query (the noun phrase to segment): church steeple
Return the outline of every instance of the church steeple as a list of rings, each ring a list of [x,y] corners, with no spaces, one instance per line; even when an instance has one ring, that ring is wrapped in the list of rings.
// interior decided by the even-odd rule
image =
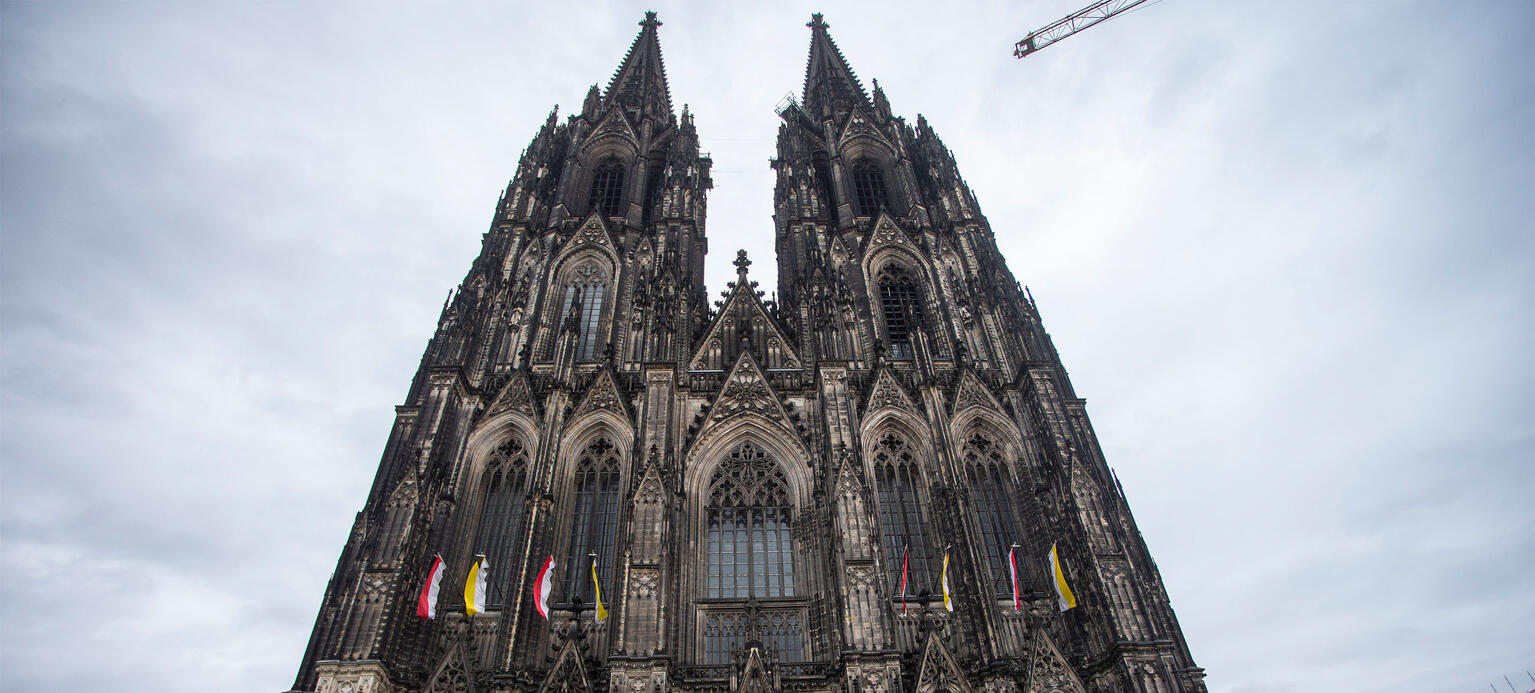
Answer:
[[[806,26],[813,30],[802,101],[806,111],[814,117],[822,117],[832,113],[841,114],[851,109],[854,104],[868,106],[869,101],[857,77],[830,36],[822,14],[816,12]]]
[[[604,96],[604,106],[618,105],[636,114],[635,121],[647,116],[668,120],[674,117],[658,37],[658,27],[662,24],[657,18],[657,13],[650,10],[639,24],[642,28],[610,82]]]

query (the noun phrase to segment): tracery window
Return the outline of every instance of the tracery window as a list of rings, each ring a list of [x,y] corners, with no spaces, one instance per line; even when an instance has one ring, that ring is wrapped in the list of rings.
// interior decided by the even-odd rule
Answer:
[[[624,165],[619,159],[609,159],[595,168],[593,175],[588,205],[595,211],[599,211],[605,217],[619,216],[623,193]]]
[[[911,334],[917,327],[915,323],[920,315],[920,294],[913,278],[902,268],[895,268],[882,274],[878,282],[880,301],[885,327],[885,334],[888,345],[888,357],[893,360],[910,360],[913,356]]]
[[[599,356],[597,349],[598,337],[600,332],[602,311],[606,288],[605,278],[593,263],[587,263],[577,268],[567,286],[560,316],[561,322],[570,316],[575,305],[579,332],[575,358],[579,361],[595,361]]]
[[[855,215],[860,216],[873,216],[882,208],[888,206],[886,190],[882,169],[867,159],[855,163],[852,170],[854,189]]]
[[[1007,555],[1012,543],[1019,539],[1008,489],[1008,470],[1000,449],[993,441],[981,434],[973,434],[965,444],[963,455],[967,480],[983,541],[985,562],[989,567],[993,591],[998,595],[1011,595],[1011,580],[1007,563]],[[1027,561],[1019,561],[1020,584],[1027,584],[1025,577]]]
[[[897,436],[887,433],[874,446],[874,467],[882,541],[892,596],[899,598],[903,556],[909,551],[907,578],[907,595],[918,595],[922,589],[932,589],[930,548],[918,485],[923,476],[909,445]]]
[[[485,473],[487,478],[477,534],[474,546],[476,551],[484,553],[491,568],[492,581],[487,587],[486,608],[499,608],[506,601],[505,586],[494,576],[511,574],[510,562],[522,537],[527,493],[528,458],[521,440],[514,438],[497,447],[488,458]]]
[[[596,553],[599,580],[612,591],[615,559],[614,550],[619,506],[620,458],[617,450],[606,437],[599,437],[586,448],[577,464],[573,486],[575,499],[568,552],[562,571],[566,582],[564,595],[568,602],[579,596],[585,603],[591,603],[594,597],[590,566],[591,554]]]
[[[706,594],[710,598],[737,599],[793,596],[795,579],[791,530],[791,507],[787,499],[786,483],[782,469],[757,446],[748,442],[741,445],[722,463],[711,481],[707,523],[708,584]]]
[[[803,660],[803,606],[790,600],[796,595],[792,511],[787,482],[782,468],[754,443],[743,443],[730,453],[711,477],[705,522],[706,606],[703,621],[704,664],[723,665],[749,640],[759,640],[780,661]]]

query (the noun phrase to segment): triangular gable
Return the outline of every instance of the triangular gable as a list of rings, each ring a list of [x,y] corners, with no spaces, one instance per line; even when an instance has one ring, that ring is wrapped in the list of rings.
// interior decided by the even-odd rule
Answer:
[[[778,689],[763,660],[761,650],[756,646],[748,648],[746,656],[732,686],[733,693],[775,693]]]
[[[664,486],[661,480],[659,471],[654,463],[646,463],[645,469],[635,487],[634,499],[636,503],[647,502],[660,502],[664,497]]]
[[[1047,633],[1042,630],[1035,630],[1034,648],[1029,677],[1028,693],[1086,693],[1086,686],[1068,664]]]
[[[623,109],[614,109],[608,110],[584,141],[583,149],[589,149],[601,140],[608,138],[617,138],[622,140],[634,149],[638,149],[639,139],[628,119],[623,114]]]
[[[887,368],[881,368],[876,378],[866,405],[866,412],[870,413],[888,407],[893,407],[915,412],[917,409],[913,401]]]
[[[870,237],[866,247],[864,257],[869,257],[880,249],[891,246],[903,248],[914,253],[918,253],[918,246],[913,240],[886,211],[881,210],[873,225],[874,230]]]
[[[915,693],[932,693],[936,691],[954,691],[964,693],[976,693],[950,652],[938,639],[935,634],[929,634],[928,639],[914,687]]]
[[[473,693],[476,689],[471,668],[467,662],[461,646],[454,645],[444,656],[424,689],[425,693]]]
[[[610,370],[604,367],[598,374],[574,412],[577,417],[594,411],[603,410],[612,411],[625,420],[629,420],[622,396]]]
[[[965,369],[960,376],[960,381],[956,391],[952,411],[955,415],[966,409],[977,406],[985,407],[1001,412],[1002,408],[1000,404],[992,395],[989,390],[969,369]]]
[[[531,418],[535,417],[530,388],[524,374],[520,372],[513,375],[511,379],[505,384],[492,402],[486,413],[486,418],[508,411],[514,411],[525,414]]]
[[[581,246],[597,246],[612,254],[614,245],[607,231],[606,225],[599,213],[593,212],[582,224],[574,235],[565,243],[560,252],[561,256],[567,255]]]
[[[712,423],[740,414],[752,413],[764,416],[791,428],[785,411],[762,371],[750,354],[742,353],[726,379],[710,410]]]
[[[865,487],[863,478],[859,471],[852,463],[850,456],[842,454],[837,476],[837,492],[839,496],[849,494],[861,497]]]
[[[390,494],[386,503],[386,507],[394,507],[406,505],[414,505],[417,499],[417,492],[415,486],[415,479],[411,476],[406,476],[395,488]]]
[[[892,152],[896,151],[886,137],[875,125],[871,117],[861,107],[854,109],[844,125],[838,138],[840,143],[846,143],[851,140],[862,137],[877,140]]]
[[[561,650],[552,669],[539,689],[539,693],[589,693],[592,689],[586,672],[574,643],[568,641]]]
[[[800,362],[791,342],[769,314],[749,282],[738,281],[732,293],[718,312],[713,323],[696,350],[689,366],[693,370],[719,370],[724,368],[725,360],[737,352],[740,333],[740,321],[749,320],[753,326],[761,324],[767,334],[758,334],[755,327],[752,328],[752,352],[764,359],[768,368],[800,368]]]

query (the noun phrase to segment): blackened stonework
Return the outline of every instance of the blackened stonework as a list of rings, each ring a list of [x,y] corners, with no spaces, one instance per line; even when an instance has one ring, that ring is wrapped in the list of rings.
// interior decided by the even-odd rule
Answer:
[[[816,14],[802,99],[781,110],[774,196],[779,301],[764,301],[743,251],[723,301],[710,305],[703,284],[706,196],[713,183],[688,109],[674,113],[657,40],[660,23],[652,12],[605,90],[593,85],[579,114],[561,120],[552,113],[524,152],[469,273],[448,301],[385,448],[377,476],[328,587],[293,690],[338,693],[561,691],[816,691],[854,693],[953,691],[1203,692],[1203,674],[1189,653],[1156,569],[1032,301],[1009,272],[974,196],[932,126],[895,117],[878,83],[867,93]],[[480,553],[490,560],[487,611],[467,617],[462,591],[470,561]],[[447,562],[435,620],[416,617],[417,593],[436,554]],[[1056,544],[1079,606],[1059,613],[1046,556]],[[548,557],[555,559],[547,620],[534,608],[534,576]],[[593,561],[610,618],[594,625]],[[1007,551],[1016,553],[1021,598],[1015,606]],[[954,608],[945,609],[941,574],[945,554]]]

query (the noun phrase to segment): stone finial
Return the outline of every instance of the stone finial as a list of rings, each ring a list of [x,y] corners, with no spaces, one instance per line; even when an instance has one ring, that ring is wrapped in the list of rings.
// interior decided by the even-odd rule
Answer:
[[[746,250],[739,249],[736,258],[733,262],[737,269],[739,277],[743,278],[747,275],[749,266],[751,265],[751,261],[748,259]]]

